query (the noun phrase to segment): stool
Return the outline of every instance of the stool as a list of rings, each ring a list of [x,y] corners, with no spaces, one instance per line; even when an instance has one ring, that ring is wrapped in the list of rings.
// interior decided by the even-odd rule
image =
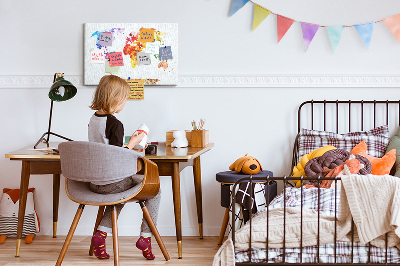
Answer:
[[[245,174],[234,171],[223,171],[225,172],[220,172],[216,174],[216,179],[221,185],[221,206],[226,208],[224,218],[222,224],[220,233],[218,241],[218,245],[221,245],[224,237],[225,233],[229,220],[230,201],[231,199],[230,190],[230,186],[240,179],[245,177],[249,177],[250,175]],[[269,184],[269,197],[266,201],[267,205],[277,194],[277,186],[276,182],[272,182],[274,183]],[[265,177],[265,178],[274,176],[272,171],[264,170],[253,176],[254,177]],[[265,186],[265,197],[267,197],[267,186]]]

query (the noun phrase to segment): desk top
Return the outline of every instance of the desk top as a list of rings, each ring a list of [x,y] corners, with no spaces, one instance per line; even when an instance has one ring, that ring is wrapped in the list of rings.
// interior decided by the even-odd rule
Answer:
[[[215,144],[211,143],[204,147],[200,148],[189,147],[185,148],[173,148],[168,146],[164,143],[159,143],[157,146],[157,154],[146,154],[145,157],[151,160],[186,160],[193,159],[210,150]],[[33,145],[5,154],[5,158],[20,160],[29,159],[52,160],[59,160],[61,155],[57,154],[52,154],[47,151],[39,150],[33,150]],[[55,143],[50,143],[50,147],[57,148],[59,143],[53,142]],[[46,144],[39,144],[38,149],[42,148],[46,148]]]

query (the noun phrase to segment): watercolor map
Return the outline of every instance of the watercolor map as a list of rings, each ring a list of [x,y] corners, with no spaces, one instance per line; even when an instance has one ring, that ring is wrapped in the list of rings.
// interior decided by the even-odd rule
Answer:
[[[118,76],[124,79],[143,79],[145,85],[176,85],[178,77],[178,25],[174,23],[85,23],[84,68],[84,85],[97,85],[102,76],[110,74]]]

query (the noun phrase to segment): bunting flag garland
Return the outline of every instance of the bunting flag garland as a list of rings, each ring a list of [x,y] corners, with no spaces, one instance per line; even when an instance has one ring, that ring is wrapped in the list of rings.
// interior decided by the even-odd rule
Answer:
[[[253,27],[252,31],[254,31],[260,24],[271,12],[271,11],[257,4],[255,4],[254,11],[253,23]]]
[[[304,22],[296,21],[293,19],[277,14],[266,8],[250,0],[232,0],[232,4],[230,12],[230,16],[234,15],[235,13],[249,2],[254,3],[254,11],[252,32],[272,13],[272,14],[276,15],[277,23],[277,42],[278,44],[294,22],[300,22],[303,35],[305,52],[307,51],[315,35],[320,27],[325,27],[333,50],[335,53],[341,40],[344,28],[349,27],[355,27],[365,46],[369,48],[371,41],[374,24],[380,22],[384,22],[387,27],[400,44],[400,14],[391,16],[378,21],[373,21],[366,23],[354,25],[341,25],[325,26]]]
[[[375,22],[366,23],[366,24],[354,25],[354,26],[359,34],[366,47],[369,48],[372,36],[372,33]]]
[[[251,0],[233,0],[230,12],[230,16],[232,16],[234,14],[240,9],[247,3]]]
[[[336,52],[336,50],[341,39],[343,32],[345,28],[344,26],[328,26],[326,28],[332,47],[333,51]]]
[[[307,51],[310,44],[315,35],[319,28],[319,25],[311,24],[303,22],[301,22],[302,31],[303,35],[305,50],[306,51]]]
[[[400,14],[398,14],[393,16],[392,16],[385,19],[383,21],[385,24],[389,29],[400,44]]]
[[[291,26],[293,24],[294,20],[280,15],[277,15],[277,30],[278,42],[277,40],[278,44],[280,41],[286,33]]]

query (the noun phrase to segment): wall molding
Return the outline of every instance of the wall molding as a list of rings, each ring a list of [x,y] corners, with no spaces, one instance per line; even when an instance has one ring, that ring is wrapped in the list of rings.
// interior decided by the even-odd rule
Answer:
[[[361,87],[371,87],[375,88],[382,87],[400,87],[400,76],[391,76],[373,75],[365,76],[361,75],[349,76],[331,75],[327,76],[319,75],[298,75],[292,76],[288,75],[270,76],[213,76],[209,75],[199,76],[194,76],[184,75],[179,77],[178,85],[173,87],[186,88],[204,88],[223,88],[236,87],[251,88],[258,87],[262,88],[293,87],[309,87],[352,87],[356,88]],[[0,75],[0,88],[48,88],[53,79],[53,75]],[[83,75],[65,75],[66,79],[78,86],[83,86]],[[95,86],[86,86],[90,88]]]

